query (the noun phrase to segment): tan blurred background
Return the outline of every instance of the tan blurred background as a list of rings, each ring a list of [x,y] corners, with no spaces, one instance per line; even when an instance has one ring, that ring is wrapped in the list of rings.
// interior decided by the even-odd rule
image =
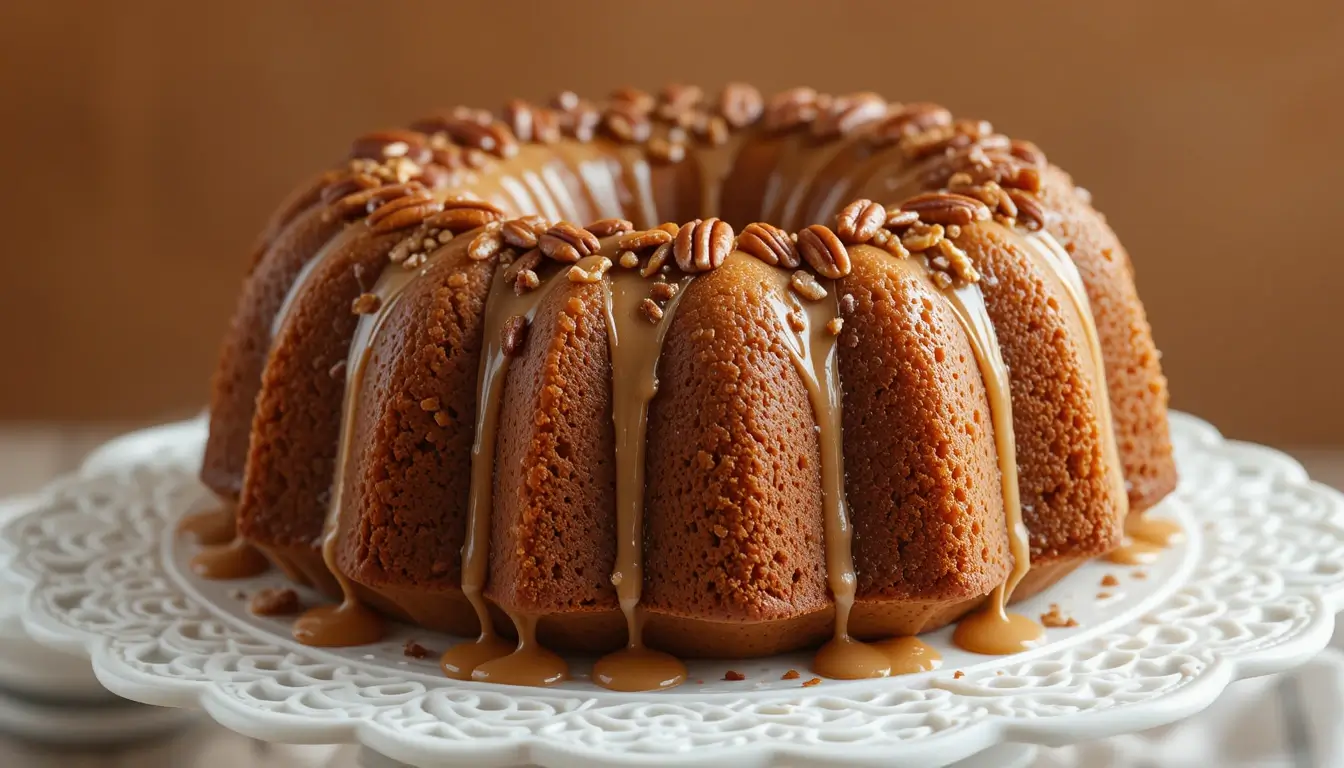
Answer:
[[[9,237],[0,256],[0,420],[145,420],[188,412],[204,402],[209,373],[240,277],[244,252],[270,208],[290,185],[340,154],[356,132],[405,122],[430,108],[460,103],[495,107],[511,94],[540,99],[563,87],[598,95],[625,83],[652,89],[673,78],[715,87],[730,79],[748,79],[768,91],[800,83],[837,92],[874,89],[898,100],[934,99],[1039,144],[1091,191],[1132,253],[1178,407],[1206,416],[1234,436],[1291,444],[1344,443],[1341,376],[1344,372],[1344,252],[1334,239],[1344,181],[1344,1],[1292,2],[952,3],[681,0],[676,2],[420,3],[286,2],[10,2],[0,7],[0,152],[4,173],[0,225]]]

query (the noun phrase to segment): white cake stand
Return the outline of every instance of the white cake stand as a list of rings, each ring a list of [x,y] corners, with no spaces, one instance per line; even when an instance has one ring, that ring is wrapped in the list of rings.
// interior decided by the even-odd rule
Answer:
[[[874,681],[825,681],[807,688],[807,656],[691,664],[689,684],[661,694],[619,694],[596,688],[586,678],[591,659],[574,658],[575,680],[548,690],[444,680],[431,659],[411,660],[401,652],[408,638],[437,651],[453,640],[405,626],[377,646],[332,651],[303,647],[289,639],[287,621],[252,617],[236,594],[283,582],[277,573],[232,583],[200,581],[184,567],[192,549],[171,532],[178,517],[209,499],[194,477],[205,430],[200,421],[171,425],[122,437],[94,453],[80,472],[49,487],[27,512],[0,529],[0,551],[26,587],[19,610],[26,631],[52,648],[89,654],[98,680],[121,697],[164,706],[202,708],[226,727],[257,739],[302,743],[359,743],[367,765],[709,766],[1012,766],[1030,760],[1033,745],[1060,745],[1152,728],[1199,712],[1236,679],[1284,671],[1324,648],[1344,598],[1344,496],[1310,481],[1298,464],[1271,449],[1223,440],[1211,425],[1176,414],[1172,424],[1182,478],[1180,489],[1154,513],[1180,520],[1189,536],[1150,568],[1093,563],[1017,609],[1032,616],[1055,604],[1080,626],[1049,630],[1049,645],[1010,658],[975,656],[953,648],[947,630],[925,637],[946,659],[936,672]],[[729,669],[746,674],[745,682],[723,680]],[[801,679],[782,679],[789,668],[802,672]],[[1100,586],[1108,573],[1120,584]]]

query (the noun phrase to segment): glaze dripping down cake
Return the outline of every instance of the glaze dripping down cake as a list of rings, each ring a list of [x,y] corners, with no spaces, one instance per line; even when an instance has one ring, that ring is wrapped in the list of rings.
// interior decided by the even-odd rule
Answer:
[[[974,651],[1007,653],[1037,641],[1040,627],[1004,609],[1121,543],[1125,527],[1176,485],[1166,421],[1166,387],[1125,251],[1082,189],[1032,145],[928,103],[897,105],[869,92],[836,97],[796,88],[767,100],[751,86],[730,85],[715,99],[692,87],[618,91],[600,106],[566,92],[544,107],[513,101],[498,114],[461,108],[357,139],[347,160],[299,188],[276,212],[257,243],[215,378],[202,478],[236,514],[237,541],[202,556],[201,571],[234,574],[253,547],[290,577],[342,601],[301,617],[295,635],[309,644],[348,645],[379,639],[382,615],[477,639],[449,651],[442,666],[454,677],[543,685],[566,677],[559,649],[604,653],[593,679],[620,690],[665,687],[681,680],[680,657],[748,657],[818,647],[814,670],[836,678],[900,672],[907,637],[959,620],[957,640]]]

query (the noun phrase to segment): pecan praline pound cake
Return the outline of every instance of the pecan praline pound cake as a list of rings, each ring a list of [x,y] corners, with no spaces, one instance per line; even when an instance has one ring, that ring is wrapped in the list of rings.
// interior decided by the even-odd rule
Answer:
[[[499,113],[459,108],[355,140],[348,158],[300,187],[281,205],[258,240],[216,372],[202,478],[236,514],[237,541],[200,554],[200,573],[231,576],[260,567],[252,547],[294,579],[341,600],[300,617],[294,634],[311,645],[356,645],[381,638],[384,615],[476,639],[445,653],[444,672],[465,679],[547,685],[569,674],[558,649],[602,653],[592,679],[620,691],[668,687],[685,679],[680,657],[748,657],[816,647],[815,672],[841,678],[880,676],[925,667],[936,654],[909,637],[959,620],[955,641],[969,650],[1006,654],[1040,641],[1041,627],[1005,607],[1052,584],[1082,562],[1107,553],[1177,482],[1166,420],[1167,390],[1125,250],[1081,189],[1036,147],[929,103],[895,104],[869,92],[834,97],[801,87],[768,98],[740,83],[713,97],[692,86],[670,86],[657,95],[624,88],[600,104],[563,92],[545,107],[512,100]]]

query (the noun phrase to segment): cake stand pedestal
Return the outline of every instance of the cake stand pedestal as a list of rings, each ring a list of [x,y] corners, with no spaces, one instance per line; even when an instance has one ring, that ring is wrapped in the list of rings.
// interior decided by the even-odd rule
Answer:
[[[445,680],[431,659],[408,659],[401,651],[409,638],[437,651],[454,640],[412,627],[398,627],[384,643],[352,649],[313,649],[292,642],[284,619],[252,617],[236,594],[284,582],[276,572],[231,583],[200,581],[186,568],[192,546],[172,533],[177,519],[210,499],[194,478],[205,430],[197,420],[122,437],[94,453],[80,471],[43,491],[28,509],[0,529],[0,555],[23,584],[17,608],[25,631],[54,649],[89,655],[97,681],[124,698],[164,706],[202,709],[225,727],[256,739],[297,743],[356,743],[368,766],[711,766],[1003,766],[1029,763],[1034,745],[1064,745],[1167,725],[1205,708],[1237,679],[1284,671],[1308,660],[1327,644],[1344,597],[1344,496],[1311,481],[1293,460],[1266,448],[1223,440],[1211,425],[1174,413],[1171,423],[1183,482],[1154,513],[1180,521],[1188,536],[1154,564],[1140,569],[1091,563],[1016,610],[1034,616],[1055,605],[1079,626],[1050,629],[1048,645],[1011,657],[982,657],[956,650],[946,629],[923,637],[945,657],[940,670],[884,680],[822,682],[806,688],[806,654],[737,662],[692,662],[689,682],[675,691],[623,695],[597,688],[586,678],[592,659],[571,659],[575,680],[545,690]],[[730,668],[747,676],[738,683],[723,679]],[[804,672],[802,679],[784,679],[791,668]]]

